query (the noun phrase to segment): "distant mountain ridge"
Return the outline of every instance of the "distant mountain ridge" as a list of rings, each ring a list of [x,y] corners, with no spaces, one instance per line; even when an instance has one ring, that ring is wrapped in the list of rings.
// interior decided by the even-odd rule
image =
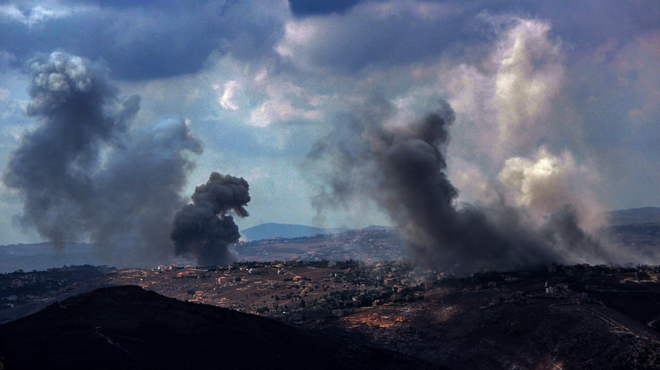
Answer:
[[[21,269],[26,271],[37,270],[44,270],[54,267],[60,267],[64,265],[106,265],[119,268],[136,267],[155,267],[156,263],[146,259],[142,253],[143,249],[138,246],[139,240],[135,238],[126,238],[109,245],[86,243],[66,243],[57,249],[52,242],[47,242],[27,244],[0,245],[0,273],[12,272]],[[174,263],[185,265],[192,261],[182,257],[175,259]]]
[[[61,250],[55,249],[52,243],[48,242],[24,244],[0,245],[0,273],[12,272],[21,269],[28,271],[35,269],[39,270],[66,265],[107,265],[120,268],[129,267],[155,267],[153,263],[141,260],[140,249],[134,247],[138,241],[134,238],[127,238],[116,241],[111,249],[100,245],[88,243],[66,243]],[[628,235],[624,240],[634,240],[639,243],[642,237],[646,238],[643,242],[650,245],[656,245],[660,237],[655,236],[660,228],[660,207],[643,207],[611,211],[606,214],[614,233]],[[259,225],[239,231],[247,241],[254,241],[279,237],[284,238],[311,237],[321,234],[334,234],[352,230],[347,228],[331,228],[327,229],[303,225],[271,223]],[[381,226],[370,226],[367,230],[373,228],[388,228]],[[180,264],[195,263],[191,261],[184,263],[178,261],[174,263]]]
[[[302,225],[290,224],[266,223],[260,225],[241,230],[241,235],[249,241],[253,241],[265,239],[270,239],[278,237],[285,238],[308,237],[320,234],[332,234],[341,233],[350,230],[346,228],[332,228],[328,229]]]
[[[641,208],[637,208],[620,210],[616,210],[609,212],[610,220],[611,224],[615,225],[639,223],[652,223],[650,222],[660,223],[660,207],[643,207]]]

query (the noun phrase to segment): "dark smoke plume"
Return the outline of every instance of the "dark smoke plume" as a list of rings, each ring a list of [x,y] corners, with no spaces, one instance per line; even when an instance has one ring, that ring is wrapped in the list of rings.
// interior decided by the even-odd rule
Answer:
[[[7,186],[18,190],[23,200],[23,212],[18,218],[25,227],[35,227],[41,236],[59,244],[88,238],[96,242],[106,243],[120,237],[139,236],[146,248],[144,255],[156,261],[170,254],[172,246],[169,236],[173,214],[184,205],[180,192],[194,164],[185,157],[185,151],[202,153],[201,142],[194,138],[182,119],[166,119],[150,127],[131,130],[129,126],[139,109],[139,96],[132,96],[122,100],[107,78],[107,71],[82,58],[58,52],[33,60],[28,114],[38,120],[40,126],[34,131],[26,133],[19,148],[13,153],[3,180]]]
[[[238,227],[229,213],[233,211],[238,217],[245,217],[249,215],[245,207],[250,200],[248,182],[242,178],[238,178],[213,172],[206,183],[197,187],[192,197],[193,204],[188,204],[176,214],[174,221],[174,228],[171,237],[174,242],[177,255],[195,255],[199,266],[226,265],[234,261],[234,257],[228,247],[239,240],[240,236]]]
[[[523,210],[500,204],[485,207],[467,206],[457,210],[454,204],[459,192],[449,181],[445,173],[447,164],[443,152],[449,138],[448,127],[455,120],[452,108],[443,102],[439,110],[413,122],[391,122],[395,112],[386,102],[380,101],[368,109],[337,124],[334,131],[317,143],[308,156],[308,161],[327,185],[313,203],[321,214],[325,208],[349,207],[367,198],[374,200],[387,213],[404,236],[413,255],[429,266],[461,273],[490,269],[513,269],[544,263],[569,261],[576,256],[604,254],[598,243],[578,227],[574,210],[568,205],[540,225],[534,223]]]

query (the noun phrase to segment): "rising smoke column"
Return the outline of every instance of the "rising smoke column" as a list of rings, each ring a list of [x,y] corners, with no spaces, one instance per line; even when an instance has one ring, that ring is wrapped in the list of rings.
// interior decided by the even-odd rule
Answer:
[[[171,243],[168,238],[172,217],[185,203],[179,193],[194,165],[185,155],[186,151],[201,153],[202,147],[182,119],[165,119],[152,126],[131,130],[129,126],[139,109],[139,96],[131,96],[122,100],[107,78],[107,71],[82,58],[60,52],[35,59],[30,65],[32,72],[28,114],[39,121],[37,130],[25,134],[19,148],[13,153],[3,180],[8,187],[17,189],[23,201],[23,213],[17,217],[25,227],[35,227],[41,236],[58,244],[88,238],[96,242],[107,243],[124,236],[139,236],[145,248],[145,254],[157,260],[171,253]]]
[[[248,182],[242,178],[238,178],[213,172],[206,183],[196,187],[195,191],[191,198],[194,203],[184,206],[176,215],[174,221],[174,228],[171,237],[174,242],[177,255],[195,255],[200,266],[225,265],[233,262],[234,258],[228,247],[239,240],[240,236],[238,227],[229,213],[233,211],[238,217],[247,217],[249,214],[245,208],[250,200]]]
[[[318,174],[329,186],[312,202],[321,212],[325,207],[341,205],[349,207],[360,198],[372,198],[389,216],[403,234],[410,249],[418,260],[428,265],[461,273],[486,269],[510,269],[551,262],[568,262],[576,249],[582,255],[606,255],[602,248],[578,226],[574,210],[568,203],[538,223],[523,209],[509,206],[502,202],[483,207],[469,206],[459,209],[453,204],[459,192],[449,181],[445,173],[447,166],[443,151],[449,139],[448,128],[454,121],[454,112],[448,104],[442,102],[439,110],[411,122],[401,122],[394,109],[386,101],[378,100],[373,105],[337,124],[335,130],[317,144],[308,156],[310,163],[318,165]]]
[[[96,209],[103,209],[102,213],[97,212],[95,221],[104,227],[95,227],[92,232],[93,240],[104,241],[129,232],[133,235],[138,235],[146,247],[144,259],[156,261],[166,261],[173,253],[172,243],[169,237],[174,215],[187,202],[181,195],[182,189],[187,183],[187,177],[194,168],[194,163],[186,157],[185,152],[202,154],[202,143],[193,136],[185,121],[178,118],[164,118],[148,128],[136,129],[129,138],[125,138],[123,146],[115,150],[105,163],[105,169],[94,176],[98,197],[92,206]]]

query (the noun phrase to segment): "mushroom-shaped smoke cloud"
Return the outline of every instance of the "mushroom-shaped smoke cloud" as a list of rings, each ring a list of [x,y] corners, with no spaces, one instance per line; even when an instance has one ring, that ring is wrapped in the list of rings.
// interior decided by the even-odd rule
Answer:
[[[229,213],[233,211],[238,217],[245,217],[249,215],[245,207],[250,200],[248,182],[242,178],[238,178],[213,172],[206,183],[197,187],[192,197],[193,203],[185,206],[176,215],[174,221],[174,228],[171,237],[175,244],[177,255],[185,255],[194,254],[200,266],[223,265],[233,262],[234,257],[228,247],[239,240],[240,236],[238,227]]]

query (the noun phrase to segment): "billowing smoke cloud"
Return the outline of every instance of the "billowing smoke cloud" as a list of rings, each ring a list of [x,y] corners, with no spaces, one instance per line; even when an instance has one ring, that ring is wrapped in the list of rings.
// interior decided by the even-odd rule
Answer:
[[[590,167],[578,165],[574,157],[569,151],[564,151],[560,157],[551,154],[545,147],[541,147],[532,159],[520,157],[513,157],[506,160],[497,179],[504,185],[508,203],[513,206],[523,207],[534,217],[541,219],[554,212],[560,211],[567,203],[572,205],[579,220],[581,229],[596,233],[605,223],[604,217],[605,211],[600,204],[593,190],[597,185],[598,177]]]
[[[185,152],[202,153],[201,142],[194,137],[182,119],[165,119],[151,127],[129,130],[129,126],[139,109],[139,96],[131,96],[122,100],[107,78],[107,72],[83,58],[58,52],[34,60],[31,64],[32,73],[28,114],[38,120],[40,124],[36,130],[26,133],[19,148],[13,153],[3,180],[6,185],[17,190],[24,201],[23,212],[18,218],[25,227],[35,227],[41,236],[58,244],[89,238],[93,241],[105,243],[127,236],[140,236],[146,248],[145,252],[152,260],[159,260],[172,253],[169,235],[173,214],[186,203],[179,194],[194,164],[186,158]]]
[[[240,236],[238,227],[229,213],[233,211],[238,217],[245,217],[249,215],[245,208],[250,200],[248,182],[242,178],[238,178],[213,172],[206,183],[197,187],[192,197],[193,204],[188,204],[176,214],[171,238],[175,243],[176,255],[195,255],[200,266],[223,265],[231,263],[235,259],[228,247],[239,240]]]
[[[503,194],[498,202],[485,206],[466,206],[458,210],[454,202],[459,192],[449,181],[445,173],[447,166],[443,151],[449,140],[448,128],[455,119],[453,110],[444,101],[438,111],[409,122],[401,121],[396,111],[386,101],[376,101],[369,109],[348,118],[348,122],[340,122],[332,133],[318,143],[309,155],[311,163],[320,164],[318,173],[329,186],[313,201],[321,213],[328,206],[350,206],[359,199],[370,198],[383,208],[404,236],[411,251],[422,263],[460,273],[488,269],[510,269],[551,262],[607,261],[609,257],[604,248],[579,225],[575,208],[558,194],[550,212],[535,214],[530,212],[531,206],[543,201],[540,197],[546,190],[542,183],[555,187],[541,176],[526,175],[525,170],[534,166],[522,160],[510,162],[501,177],[521,190],[520,204],[508,205]],[[556,174],[549,179],[560,182],[561,174]]]
[[[564,59],[560,41],[551,39],[550,32],[551,27],[548,23],[535,20],[515,20],[512,27],[501,36],[497,49],[492,58],[497,65],[497,72],[494,79],[494,91],[492,102],[497,117],[498,129],[497,152],[502,153],[511,148],[523,147],[525,149],[533,148],[540,137],[547,136],[547,128],[538,124],[539,121],[547,122],[552,108],[552,104],[562,87],[564,71],[563,63]],[[553,124],[546,127],[552,128]]]

